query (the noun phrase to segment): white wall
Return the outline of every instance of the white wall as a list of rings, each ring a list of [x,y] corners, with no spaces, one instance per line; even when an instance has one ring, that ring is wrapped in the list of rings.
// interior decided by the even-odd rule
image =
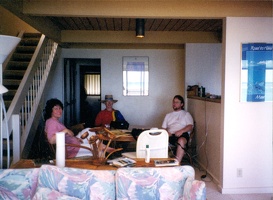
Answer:
[[[225,80],[223,86],[223,91],[225,91],[223,108],[224,112],[223,131],[223,178],[222,193],[273,193],[272,158],[272,102],[248,103],[239,101],[240,97],[240,80],[241,44],[251,42],[262,42],[273,43],[272,18],[227,18],[226,23],[226,36],[224,40],[225,58],[224,68],[225,74]],[[242,177],[237,177],[237,169],[242,169]]]
[[[118,101],[114,106],[116,109],[120,110],[131,126],[150,127],[161,127],[163,119],[166,113],[172,111],[172,99],[174,95],[179,94],[184,95],[184,50],[173,49],[159,50],[155,49],[149,50],[145,49],[139,50],[128,50],[111,49],[107,50],[75,49],[63,49],[61,57],[56,70],[51,84],[52,90],[47,98],[51,98],[55,97],[63,100],[63,58],[101,58],[102,92],[102,98],[104,98],[105,94],[113,94]],[[149,96],[143,97],[125,97],[122,93],[122,56],[149,56]]]
[[[221,95],[221,68],[222,62],[221,58],[222,46],[221,44],[186,44],[185,60],[186,72],[185,70],[186,83],[186,87],[189,85],[199,85],[205,87],[207,93],[218,95]]]
[[[220,168],[221,166],[220,151],[221,145],[220,140],[221,108],[221,104],[192,99],[186,99],[187,103],[187,108],[193,116],[196,123],[195,132],[195,139],[197,143],[198,155],[198,163],[204,168],[206,168],[207,172],[213,177],[213,181],[217,184],[221,183],[222,177]],[[222,60],[222,44],[186,44],[185,61],[185,78],[186,82],[185,86],[192,85],[199,85],[205,87],[207,92],[211,94],[221,95]]]

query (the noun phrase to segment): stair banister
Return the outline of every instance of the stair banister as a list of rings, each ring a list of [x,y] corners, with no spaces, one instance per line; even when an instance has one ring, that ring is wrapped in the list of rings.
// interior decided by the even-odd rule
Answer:
[[[38,66],[40,61],[40,59],[36,59],[41,57],[43,52],[44,51],[39,51],[44,48],[45,48],[46,44],[44,35],[42,35],[34,53],[23,78],[19,87],[11,103],[7,113],[8,124],[10,132],[9,134],[11,134],[11,130],[15,127],[12,127],[12,120],[10,120],[13,114],[20,114],[20,111],[22,107],[22,103],[17,103],[19,102],[23,102],[27,95],[34,76],[35,70],[34,66]],[[24,132],[22,132],[18,134],[21,136],[20,141],[21,139],[20,151],[18,152],[12,152],[15,154],[21,154],[23,148],[26,141],[26,137]],[[23,125],[22,123],[21,126]]]
[[[42,35],[34,53],[23,78],[19,87],[12,101],[7,114],[9,131],[9,134],[13,133],[13,163],[19,161],[21,157],[22,151],[24,147],[33,122],[35,114],[39,104],[44,87],[56,53],[58,45],[56,43]]]

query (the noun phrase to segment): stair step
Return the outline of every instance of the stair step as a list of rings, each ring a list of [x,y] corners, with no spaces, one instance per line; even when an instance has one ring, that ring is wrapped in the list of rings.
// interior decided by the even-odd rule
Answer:
[[[39,38],[22,38],[20,42],[20,46],[37,46],[38,42],[39,42]]]
[[[5,100],[5,105],[7,110],[8,109],[14,97],[23,77],[31,59],[32,59],[33,53],[35,52],[37,45],[40,41],[41,33],[24,33],[23,37],[18,45],[15,50],[10,61],[8,63],[6,68],[3,72],[3,84],[8,88],[9,92],[5,93],[3,96]]]
[[[5,70],[3,74],[3,78],[8,79],[22,79],[25,73],[25,70]]]
[[[24,38],[36,38],[34,37],[39,38],[40,38],[42,34],[40,33],[24,33],[23,37],[24,35]]]
[[[7,64],[7,69],[12,70],[26,70],[28,66],[29,62],[21,61],[9,61],[8,66]]]
[[[34,52],[36,48],[36,46],[17,46],[16,51],[17,53],[21,52],[26,53],[34,53]]]
[[[16,80],[8,79],[6,80],[7,79],[3,80],[4,85],[3,83],[3,85],[8,86],[16,86],[17,85],[18,86],[20,84],[21,80]]]
[[[32,57],[33,54],[19,53],[14,53],[11,60],[16,61],[30,61]]]

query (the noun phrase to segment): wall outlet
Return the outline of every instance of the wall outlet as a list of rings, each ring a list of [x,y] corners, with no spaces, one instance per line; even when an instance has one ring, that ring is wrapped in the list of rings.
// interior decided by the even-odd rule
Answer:
[[[237,168],[237,177],[243,177],[243,172],[242,168]]]

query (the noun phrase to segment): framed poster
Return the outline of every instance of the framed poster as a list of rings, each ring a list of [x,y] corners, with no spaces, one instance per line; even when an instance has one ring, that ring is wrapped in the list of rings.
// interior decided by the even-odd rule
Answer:
[[[272,53],[273,55],[272,47],[272,43],[246,43],[242,45],[242,49],[241,72],[241,102],[272,102],[273,85],[272,81],[273,77],[272,70],[273,72]]]
[[[122,70],[123,68],[123,95],[126,96],[148,96],[149,90],[149,62],[149,58],[146,56],[124,56],[123,59]]]

